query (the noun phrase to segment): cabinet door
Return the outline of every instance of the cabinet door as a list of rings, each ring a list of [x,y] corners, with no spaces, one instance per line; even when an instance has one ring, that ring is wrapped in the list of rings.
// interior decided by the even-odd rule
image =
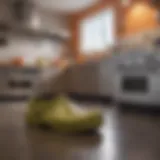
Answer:
[[[83,83],[82,81],[81,88],[82,92],[88,94],[92,95],[96,95],[98,92],[99,78],[98,74],[99,76],[99,72],[98,67],[96,64],[88,64],[84,66],[81,69],[81,74],[83,78]]]
[[[99,81],[100,79],[99,85],[100,95],[105,96],[110,96],[112,94],[113,88],[113,83],[115,79],[114,76],[115,78],[115,73],[113,69],[113,66],[109,65],[109,63],[111,63],[106,60],[105,60],[101,62],[100,66],[100,70],[99,74],[100,72],[99,77],[100,75]]]
[[[80,71],[77,65],[76,65],[74,66],[70,69],[70,73],[69,78],[70,79],[69,86],[68,88],[69,92],[76,92],[77,93],[78,92],[80,88],[78,84],[80,83],[81,79],[80,80],[81,76],[79,76],[80,72]]]
[[[2,71],[0,73],[0,94],[5,94],[9,89],[9,83],[8,85],[9,80],[9,76],[8,72]]]
[[[71,92],[74,92],[82,94],[89,94],[93,95],[98,93],[99,76],[98,66],[94,64],[86,64],[82,65],[78,65],[73,68],[70,75],[71,79],[70,86],[71,84]]]

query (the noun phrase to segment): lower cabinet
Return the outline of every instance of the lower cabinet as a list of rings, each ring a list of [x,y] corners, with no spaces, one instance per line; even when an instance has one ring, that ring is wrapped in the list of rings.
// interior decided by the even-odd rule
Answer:
[[[28,97],[32,96],[33,92],[33,88],[35,83],[37,83],[38,79],[37,77],[41,72],[41,70],[37,68],[33,68],[23,67],[19,68],[13,67],[1,67],[0,70],[0,97],[15,97],[17,98],[25,96]]]
[[[68,91],[80,94],[93,95],[97,95],[99,92],[99,68],[98,64],[84,64],[82,65],[76,65],[71,68],[70,69],[69,74],[68,87]]]
[[[113,89],[112,84],[112,80],[114,80],[110,77],[113,77],[113,73],[111,72],[112,74],[110,74],[107,63],[107,61],[103,61],[105,62],[95,63],[77,64],[76,64],[72,66],[68,69],[66,70],[58,76],[56,82],[52,81],[53,86],[52,84],[51,91],[57,93],[57,92],[64,93],[75,93],[84,95],[99,96],[107,96],[111,95],[112,89]]]

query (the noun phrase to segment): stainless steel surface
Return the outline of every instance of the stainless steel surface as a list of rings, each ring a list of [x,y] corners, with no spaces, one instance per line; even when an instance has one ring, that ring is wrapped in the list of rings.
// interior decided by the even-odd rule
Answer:
[[[56,14],[51,11],[49,11],[45,9],[40,8],[39,5],[32,0],[1,0],[0,3],[0,22],[1,28],[2,30],[2,25],[8,28],[4,35],[5,37],[6,35],[8,39],[11,39],[17,35],[21,37],[30,38],[45,39],[49,39],[60,42],[65,42],[69,37],[69,31],[67,28],[67,24],[66,17],[59,14]],[[54,22],[54,19],[58,19],[56,20]],[[4,32],[2,31],[1,35]]]

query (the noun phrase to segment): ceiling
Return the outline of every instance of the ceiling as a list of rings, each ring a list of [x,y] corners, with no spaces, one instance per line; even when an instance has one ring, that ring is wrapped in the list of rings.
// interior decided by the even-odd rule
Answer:
[[[83,10],[84,9],[93,5],[99,1],[101,0],[33,0],[37,6],[38,6],[44,9],[57,12],[64,13],[72,13]]]

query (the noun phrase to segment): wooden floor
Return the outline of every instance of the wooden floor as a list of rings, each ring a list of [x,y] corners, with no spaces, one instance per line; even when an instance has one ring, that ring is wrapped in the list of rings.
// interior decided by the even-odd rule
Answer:
[[[160,160],[160,117],[159,115],[134,112],[126,112],[118,111],[116,107],[109,107],[108,109],[104,109],[104,124],[100,130],[98,134],[78,135],[76,136],[58,135],[52,132],[48,132],[39,130],[34,130],[29,128],[25,126],[24,118],[24,114],[26,109],[26,105],[22,104],[17,104],[7,103],[5,104],[0,104],[0,160],[69,160]]]

